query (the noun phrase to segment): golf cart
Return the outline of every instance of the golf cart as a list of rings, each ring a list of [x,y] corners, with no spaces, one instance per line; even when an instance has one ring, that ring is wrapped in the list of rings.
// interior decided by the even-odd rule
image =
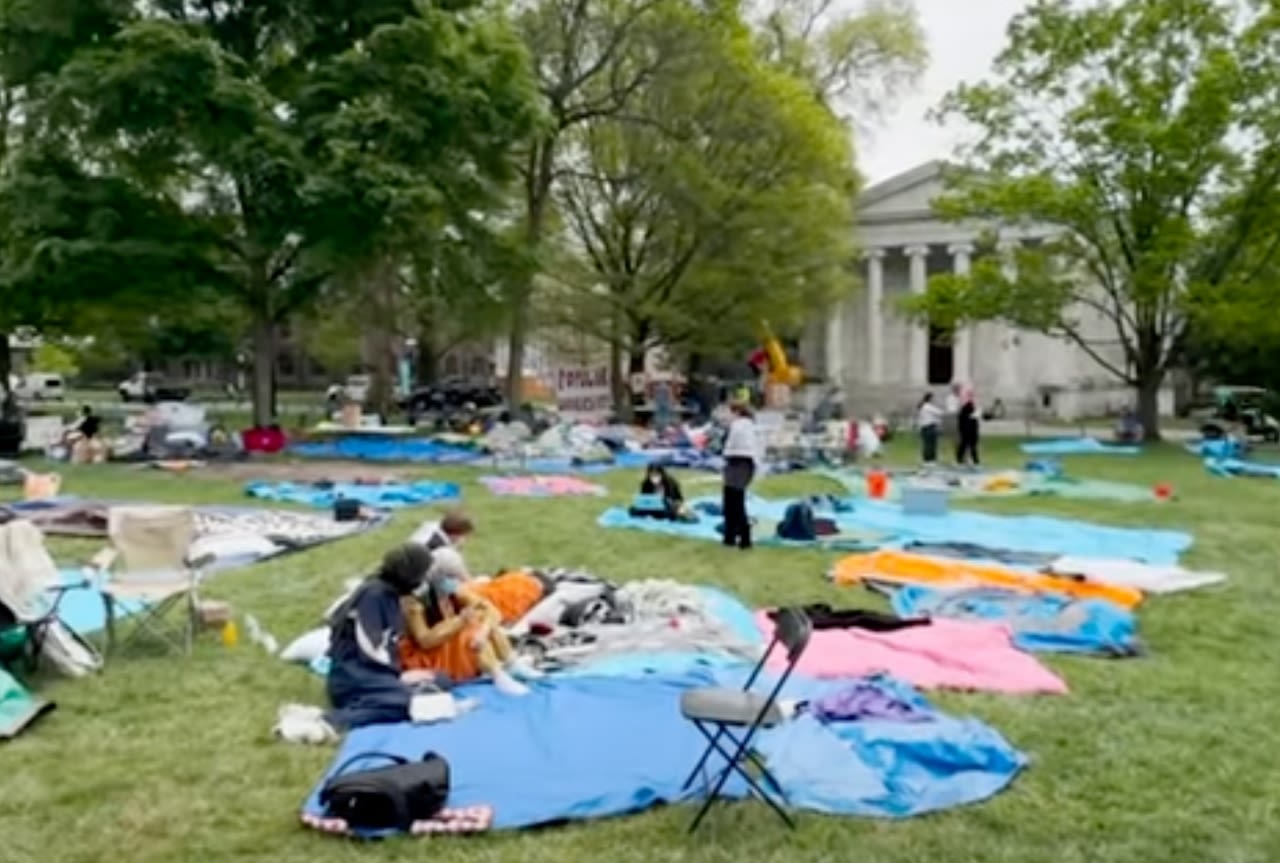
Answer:
[[[1272,394],[1264,388],[1248,386],[1220,386],[1213,389],[1211,413],[1201,426],[1201,434],[1206,440],[1221,438],[1233,430],[1245,438],[1260,438],[1267,442],[1280,442],[1280,423],[1269,411],[1274,401]]]

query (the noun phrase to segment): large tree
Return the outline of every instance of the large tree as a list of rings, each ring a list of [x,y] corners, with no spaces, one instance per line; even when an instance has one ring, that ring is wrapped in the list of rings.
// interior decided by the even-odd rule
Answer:
[[[941,325],[998,319],[1065,338],[1092,355],[1100,366],[1133,389],[1147,434],[1158,438],[1157,396],[1169,370],[1180,361],[1192,310],[1230,296],[1275,261],[1280,172],[1280,32],[1271,4],[1217,0],[1116,0],[1082,5],[1064,0],[1038,0],[1013,20],[992,81],[960,86],[944,102],[942,115],[966,123],[976,134],[938,207],[950,218],[993,222],[997,232],[1041,229],[1046,241],[1021,247],[1011,268],[994,255],[977,261],[969,278],[939,277],[912,309]],[[1105,321],[1119,355],[1102,349],[1082,323],[1091,318]]]
[[[62,0],[5,6],[5,75],[20,85],[52,81],[29,109],[41,132],[6,185],[7,203],[27,212],[11,247],[10,280],[32,291],[94,275],[101,280],[143,280],[159,289],[179,292],[195,282],[234,297],[252,322],[254,421],[265,424],[273,417],[276,330],[339,274],[352,286],[384,285],[397,268],[397,250],[431,238],[410,226],[459,217],[478,189],[504,181],[509,147],[528,130],[531,89],[523,50],[498,15],[476,0],[427,5],[407,0],[233,2]]]
[[[527,146],[522,169],[522,224],[527,248],[534,254],[546,255],[545,240],[555,230],[555,193],[564,168],[563,138],[582,124],[603,117],[617,117],[627,112],[637,91],[677,52],[665,49],[643,53],[632,51],[633,46],[649,41],[652,30],[669,10],[685,6],[685,0],[531,0],[524,4],[517,20],[532,57],[547,121]],[[516,404],[520,399],[525,352],[533,324],[536,272],[530,270],[506,284],[509,319],[508,360],[505,375],[508,400]],[[639,62],[619,63],[619,58],[628,54]]]
[[[658,347],[677,355],[730,351],[753,338],[764,318],[783,329],[792,328],[850,284],[856,180],[848,131],[815,94],[809,83],[761,54],[754,33],[733,14],[708,15],[692,11],[670,17],[671,40],[685,39],[685,49],[638,91],[626,117],[599,117],[584,123],[566,141],[566,166],[559,197],[566,224],[568,265],[559,271],[560,301],[567,323],[612,346],[632,374],[643,370],[646,352]]]

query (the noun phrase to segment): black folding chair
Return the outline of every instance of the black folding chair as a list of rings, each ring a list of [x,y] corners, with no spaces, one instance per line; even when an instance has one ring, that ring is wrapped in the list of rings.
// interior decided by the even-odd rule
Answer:
[[[708,741],[708,746],[684,783],[682,790],[688,790],[714,753],[724,758],[726,763],[715,779],[703,783],[709,790],[703,803],[689,828],[691,834],[695,832],[712,805],[719,797],[730,776],[735,773],[742,777],[751,789],[793,830],[796,825],[784,807],[787,803],[786,795],[761,758],[752,748],[753,739],[760,730],[778,726],[786,719],[776,700],[809,642],[812,631],[811,621],[801,609],[785,607],[774,614],[775,634],[764,655],[748,677],[742,689],[708,688],[688,690],[681,697],[681,714],[693,723]],[[772,653],[780,644],[785,648],[788,664],[768,695],[751,690]],[[747,765],[759,771],[760,780],[747,771]],[[729,729],[746,729],[739,737]],[[773,791],[765,790],[766,783]]]

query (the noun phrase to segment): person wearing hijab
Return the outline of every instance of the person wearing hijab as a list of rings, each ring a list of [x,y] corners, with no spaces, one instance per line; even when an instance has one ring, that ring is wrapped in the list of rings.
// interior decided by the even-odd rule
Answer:
[[[327,691],[332,708],[323,719],[333,729],[348,729],[373,724],[405,721],[409,719],[412,699],[417,695],[441,691],[448,687],[448,681],[438,676],[403,672],[399,656],[399,642],[406,628],[400,602],[421,588],[432,563],[432,553],[417,543],[407,543],[387,552],[377,570],[337,607],[330,617],[330,668],[327,678]]]

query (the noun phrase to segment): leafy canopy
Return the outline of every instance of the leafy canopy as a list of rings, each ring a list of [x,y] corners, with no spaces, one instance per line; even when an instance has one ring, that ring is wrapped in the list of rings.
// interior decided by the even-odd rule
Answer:
[[[1274,260],[1275,193],[1280,175],[1280,60],[1276,14],[1266,4],[1200,0],[1113,0],[1084,6],[1064,0],[1038,0],[1013,20],[992,81],[963,85],[947,97],[940,115],[967,124],[976,139],[951,175],[949,192],[937,204],[946,217],[992,223],[1006,237],[1031,232],[1045,238],[1018,251],[1016,277],[993,255],[977,261],[969,278],[938,277],[925,296],[907,303],[910,310],[943,325],[972,320],[1001,319],[1072,339],[1119,379],[1138,388],[1145,422],[1154,429],[1155,393],[1166,371],[1178,360],[1195,307],[1247,283],[1258,265]],[[1118,350],[1105,348],[1089,337],[1089,318],[1104,321]]]

